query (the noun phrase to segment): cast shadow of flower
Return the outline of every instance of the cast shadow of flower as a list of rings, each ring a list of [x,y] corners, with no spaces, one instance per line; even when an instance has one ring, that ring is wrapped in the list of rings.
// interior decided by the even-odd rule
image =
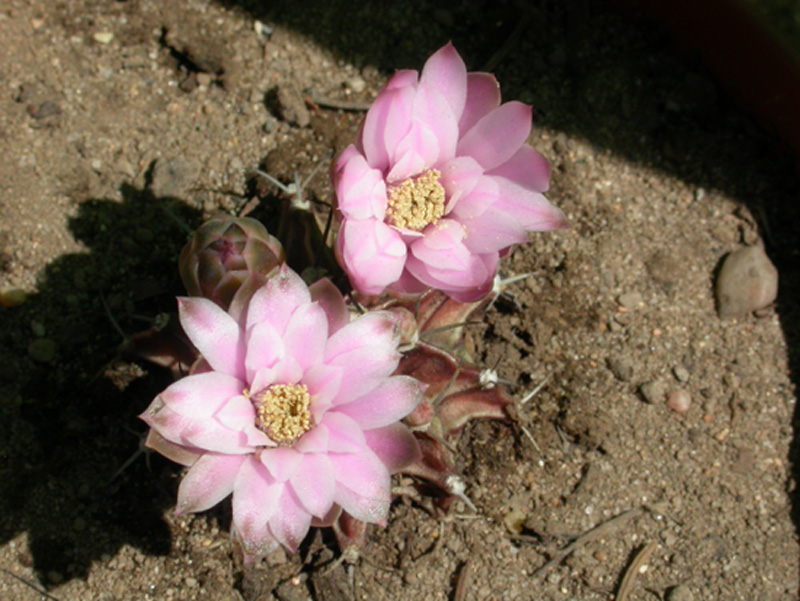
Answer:
[[[187,236],[180,222],[196,227],[200,215],[177,198],[154,198],[151,193],[122,184],[122,200],[91,199],[82,203],[68,225],[76,238],[89,249],[88,253],[63,255],[54,261],[41,273],[37,292],[22,305],[0,311],[0,362],[4,366],[0,379],[4,400],[0,407],[0,438],[3,442],[0,469],[0,536],[4,543],[25,531],[30,553],[20,552],[20,563],[33,567],[43,582],[55,583],[64,579],[87,577],[92,561],[115,555],[122,546],[131,546],[145,554],[166,555],[171,549],[170,527],[163,514],[174,502],[178,468],[159,457],[138,458],[118,474],[119,469],[136,451],[145,429],[136,417],[170,380],[169,372],[144,363],[125,361],[119,352],[124,337],[150,327],[148,321],[175,310],[174,297],[182,292],[176,268],[176,257]],[[39,350],[28,346],[39,339]]]

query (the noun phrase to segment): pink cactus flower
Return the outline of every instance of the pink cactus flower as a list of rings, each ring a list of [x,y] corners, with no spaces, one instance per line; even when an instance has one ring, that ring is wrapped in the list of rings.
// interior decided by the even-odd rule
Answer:
[[[514,101],[501,104],[500,90],[493,74],[470,72],[452,44],[447,44],[428,59],[421,72],[401,70],[390,79],[367,113],[354,144],[344,150],[331,170],[342,221],[336,248],[338,259],[356,291],[373,296],[387,289],[395,295],[413,295],[429,288],[440,289],[454,299],[465,303],[479,299],[491,289],[500,256],[512,245],[527,240],[526,232],[545,231],[569,227],[565,216],[542,195],[549,187],[549,164],[537,151],[525,144],[532,128],[532,107]]]
[[[233,528],[248,561],[265,556],[280,544],[295,552],[311,526],[329,526],[343,511],[361,521],[385,524],[390,504],[390,475],[419,458],[419,446],[406,426],[398,422],[416,408],[425,387],[410,376],[392,376],[399,362],[395,319],[390,312],[375,311],[350,322],[341,293],[326,279],[308,288],[296,274],[284,266],[253,295],[242,318],[236,319],[208,298],[179,298],[180,321],[189,338],[203,356],[191,374],[166,388],[140,417],[151,427],[148,445],[174,461],[190,467],[179,486],[177,513],[206,511],[232,493]]]

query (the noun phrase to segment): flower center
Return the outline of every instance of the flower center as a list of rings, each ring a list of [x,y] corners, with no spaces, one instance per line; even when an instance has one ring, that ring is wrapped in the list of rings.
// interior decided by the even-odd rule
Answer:
[[[392,225],[402,228],[420,231],[430,224],[435,223],[443,216],[445,203],[445,190],[438,180],[441,174],[438,170],[432,169],[415,178],[410,178],[405,180],[389,192],[387,211],[387,216]]]
[[[311,428],[311,415],[309,409],[311,399],[306,385],[296,384],[274,385],[255,396],[254,400],[257,407],[257,426],[263,431],[275,442],[279,444],[291,443],[300,436]]]

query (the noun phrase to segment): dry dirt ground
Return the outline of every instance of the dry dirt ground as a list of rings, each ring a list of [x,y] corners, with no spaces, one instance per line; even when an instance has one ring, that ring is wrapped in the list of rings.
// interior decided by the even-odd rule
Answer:
[[[653,24],[621,16],[600,0],[364,3],[62,0],[3,0],[0,7],[0,280],[5,304],[26,299],[19,305],[0,309],[0,598],[7,600],[427,600],[787,600],[798,596],[796,397],[798,346],[798,183],[794,158],[716,85],[691,53],[673,47]],[[158,456],[136,456],[143,427],[136,417],[169,379],[154,367],[120,360],[118,349],[128,335],[148,327],[181,293],[175,259],[190,229],[215,212],[255,207],[268,217],[277,192],[254,185],[247,169],[263,167],[286,182],[321,168],[308,186],[309,196],[329,202],[332,193],[325,174],[330,158],[350,141],[367,104],[394,68],[415,67],[450,38],[473,70],[494,70],[506,97],[534,105],[533,144],[553,163],[551,198],[574,224],[571,231],[536,235],[503,264],[503,275],[534,273],[510,288],[468,337],[477,361],[496,368],[517,399],[543,384],[510,422],[473,422],[455,444],[475,512],[458,502],[444,519],[436,519],[415,501],[397,499],[387,529],[372,529],[360,562],[325,568],[338,555],[330,532],[312,532],[297,557],[279,551],[253,567],[243,568],[230,550],[228,504],[201,515],[177,518],[171,514],[181,469]],[[782,278],[777,306],[755,315],[721,321],[715,310],[713,279],[725,254],[762,239]],[[692,399],[684,414],[668,408],[664,394],[681,389]]]

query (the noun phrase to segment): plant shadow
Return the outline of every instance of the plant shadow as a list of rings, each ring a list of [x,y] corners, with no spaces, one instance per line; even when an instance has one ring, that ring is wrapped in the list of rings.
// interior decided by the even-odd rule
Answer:
[[[85,578],[93,561],[113,555],[126,544],[148,554],[166,555],[171,549],[171,528],[162,515],[174,503],[179,468],[168,461],[146,454],[120,469],[138,448],[146,427],[136,418],[171,379],[168,371],[126,357],[119,351],[126,336],[148,328],[157,315],[175,311],[174,297],[182,292],[175,265],[186,235],[182,222],[194,228],[200,220],[199,214],[177,198],[155,198],[149,191],[122,184],[121,201],[93,198],[82,203],[68,224],[74,236],[88,248],[87,253],[63,255],[49,264],[40,278],[38,289],[23,305],[0,311],[0,387],[4,400],[0,407],[0,439],[3,445],[0,469],[0,531],[3,543],[26,531],[30,553],[20,553],[19,562],[34,568],[42,582],[51,585],[73,577]]]

